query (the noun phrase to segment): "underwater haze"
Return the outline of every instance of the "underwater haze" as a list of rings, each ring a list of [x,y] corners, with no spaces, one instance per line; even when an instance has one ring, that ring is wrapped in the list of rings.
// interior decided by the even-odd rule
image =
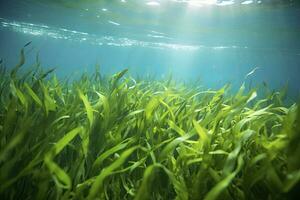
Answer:
[[[299,103],[300,85],[300,3],[296,0],[10,0],[0,2],[0,200],[32,199],[81,200],[255,200],[298,200],[300,195],[300,109]]]
[[[298,82],[300,71],[300,43],[299,39],[300,31],[300,12],[297,2],[287,1],[219,1],[213,0],[195,1],[173,0],[150,1],[142,0],[124,0],[102,1],[98,0],[78,1],[58,0],[54,1],[40,0],[29,0],[21,1],[14,0],[1,3],[0,35],[1,45],[0,54],[7,66],[14,66],[20,48],[28,42],[33,41],[26,53],[29,64],[39,52],[41,62],[46,67],[57,67],[56,72],[62,77],[85,71],[92,72],[96,62],[100,65],[103,73],[111,74],[125,68],[130,68],[130,74],[143,76],[149,73],[160,79],[170,74],[182,81],[199,80],[205,87],[212,88],[219,87],[227,83],[231,83],[233,88],[238,88],[244,80],[245,75],[255,68],[259,68],[252,77],[254,83],[260,83],[264,81],[272,87],[277,89],[288,83],[290,93],[294,96],[298,96],[300,86]]]

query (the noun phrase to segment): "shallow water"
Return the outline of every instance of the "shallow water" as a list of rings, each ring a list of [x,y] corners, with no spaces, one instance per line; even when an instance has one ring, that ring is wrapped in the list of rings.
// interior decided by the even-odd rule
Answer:
[[[300,48],[300,6],[297,1],[275,0],[124,0],[29,0],[21,1],[13,0],[0,5],[0,195],[0,199],[129,199],[141,200],[150,199],[204,200],[261,199],[298,199],[300,184],[300,107],[297,101],[299,96]]]
[[[95,63],[100,63],[102,72],[110,74],[129,67],[132,75],[140,75],[151,74],[161,79],[171,72],[175,78],[184,81],[200,79],[205,87],[212,88],[220,87],[228,82],[232,83],[233,88],[238,88],[244,80],[245,75],[256,67],[260,67],[251,78],[254,83],[266,82],[273,88],[277,89],[288,83],[292,96],[297,96],[299,92],[298,75],[300,71],[300,42],[297,37],[300,33],[300,10],[298,6],[286,4],[251,3],[251,1],[239,2],[191,1],[85,1],[36,1],[32,0],[20,1],[13,1],[6,3],[1,3],[0,35],[1,45],[0,54],[9,67],[14,65],[18,50],[29,41],[33,42],[25,53],[29,63],[33,61],[38,51],[44,67],[57,67],[57,73],[62,77],[67,76],[74,72],[93,71]]]

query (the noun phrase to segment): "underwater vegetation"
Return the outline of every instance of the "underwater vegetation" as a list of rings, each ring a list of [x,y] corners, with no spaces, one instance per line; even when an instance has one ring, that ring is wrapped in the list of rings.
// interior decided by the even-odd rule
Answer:
[[[138,81],[126,76],[127,69],[110,77],[103,76],[97,67],[94,74],[84,74],[78,79],[71,81],[58,80],[51,70],[44,72],[39,62],[28,72],[20,73],[20,69],[25,62],[24,50],[21,50],[20,62],[9,72],[1,63],[0,84],[0,199],[134,199],[138,200],[157,199],[199,200],[232,199],[291,199],[296,196],[300,175],[300,109],[297,103],[286,106],[283,102],[282,92],[268,92],[261,98],[257,88],[246,90],[244,84],[236,94],[229,94],[227,85],[218,90],[205,90],[200,87],[174,84],[171,79],[164,81],[142,79]]]

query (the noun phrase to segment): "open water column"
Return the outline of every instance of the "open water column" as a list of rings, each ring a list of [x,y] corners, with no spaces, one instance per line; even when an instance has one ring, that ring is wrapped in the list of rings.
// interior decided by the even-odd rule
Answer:
[[[85,199],[92,200],[101,199],[167,200],[171,199],[184,200],[256,200],[260,199],[279,200],[300,199],[300,111],[299,102],[300,86],[299,82],[300,66],[300,2],[295,0],[11,0],[0,2],[0,199],[10,200],[17,199]]]

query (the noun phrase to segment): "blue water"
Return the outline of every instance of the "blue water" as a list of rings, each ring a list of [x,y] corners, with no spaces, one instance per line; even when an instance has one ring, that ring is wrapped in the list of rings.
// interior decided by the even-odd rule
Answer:
[[[162,79],[171,73],[176,80],[186,82],[197,80],[204,86],[208,88],[218,88],[229,82],[233,88],[238,88],[245,80],[245,75],[255,68],[258,69],[245,81],[252,81],[253,85],[265,82],[272,88],[278,89],[288,83],[290,96],[297,96],[300,91],[299,77],[300,71],[300,7],[291,1],[260,1],[170,0],[151,1],[141,0],[117,0],[111,1],[89,0],[85,1],[57,0],[53,1],[41,0],[28,0],[22,1],[13,0],[3,3],[1,0],[0,13],[0,55],[7,67],[13,67],[18,61],[19,50],[28,42],[33,41],[30,45],[26,47],[26,66],[30,67],[35,61],[37,53],[44,68],[57,67],[56,73],[62,78],[69,76],[75,76],[85,71],[93,73],[95,64],[100,64],[102,72],[106,74],[111,74],[128,67],[132,76],[152,75]]]

